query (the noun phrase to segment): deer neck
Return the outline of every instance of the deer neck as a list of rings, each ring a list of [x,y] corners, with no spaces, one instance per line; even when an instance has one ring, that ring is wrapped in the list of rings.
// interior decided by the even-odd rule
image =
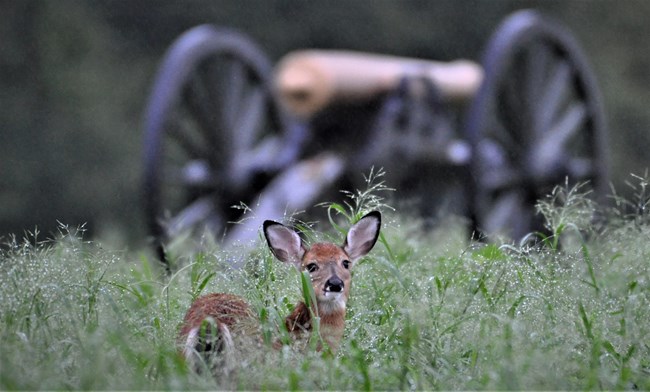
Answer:
[[[327,343],[332,352],[336,352],[343,334],[345,325],[345,315],[346,311],[345,307],[338,307],[334,308],[326,306],[322,306],[318,309],[311,311],[304,302],[300,302],[295,308],[293,312],[286,318],[285,323],[288,331],[298,337],[304,337],[304,335],[311,335],[314,329],[314,320],[312,318],[312,314],[319,316],[319,329],[321,338]],[[323,349],[319,343],[318,350]]]

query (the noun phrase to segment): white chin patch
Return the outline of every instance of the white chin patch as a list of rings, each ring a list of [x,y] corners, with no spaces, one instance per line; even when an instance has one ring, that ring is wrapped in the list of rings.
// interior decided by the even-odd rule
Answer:
[[[341,292],[337,292],[325,291],[324,293],[324,297],[328,300],[335,301],[333,300],[337,300],[341,297],[342,293]]]
[[[345,299],[342,292],[324,292],[322,297],[319,301],[319,310],[323,313],[329,313],[340,310],[345,308]]]

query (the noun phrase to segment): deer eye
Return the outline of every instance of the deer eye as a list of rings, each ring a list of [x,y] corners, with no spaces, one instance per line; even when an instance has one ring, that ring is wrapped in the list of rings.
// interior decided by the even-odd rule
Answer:
[[[349,269],[350,263],[350,261],[348,260],[343,260],[342,264],[345,269]]]
[[[315,263],[309,263],[311,264],[307,264],[305,267],[308,272],[312,273],[318,270],[319,268],[317,264]]]

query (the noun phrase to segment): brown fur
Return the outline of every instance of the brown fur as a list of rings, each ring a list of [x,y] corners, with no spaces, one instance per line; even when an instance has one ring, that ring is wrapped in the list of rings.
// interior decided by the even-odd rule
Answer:
[[[212,317],[218,324],[222,324],[231,329],[240,322],[246,319],[254,318],[254,315],[249,306],[242,298],[231,294],[219,293],[213,293],[202,296],[195,300],[187,312],[184,319],[183,326],[180,332],[180,338],[186,337],[193,328],[200,327],[202,322],[208,317]]]
[[[286,328],[296,340],[310,337],[314,329],[313,315],[319,318],[320,337],[333,353],[337,350],[344,332],[346,305],[349,296],[351,279],[350,269],[354,261],[369,252],[376,242],[381,223],[380,213],[372,212],[364,217],[350,230],[342,247],[331,243],[317,243],[308,248],[294,231],[276,222],[266,221],[264,225],[264,233],[271,250],[278,260],[293,264],[301,271],[309,271],[316,301],[312,312],[303,301],[298,303],[293,311],[285,320]],[[179,338],[185,342],[184,354],[188,360],[193,357],[195,351],[220,351],[233,344],[232,337],[238,335],[244,322],[257,321],[248,304],[241,298],[231,294],[215,293],[200,297],[190,307],[184,319]],[[216,338],[217,346],[198,346],[199,340],[198,332],[204,321],[211,318],[216,322],[216,331],[211,328],[206,333]],[[320,341],[316,349],[322,350],[323,346]],[[279,347],[280,343],[276,342],[273,347]]]
[[[344,308],[336,312],[319,316],[320,320],[319,329],[320,327],[320,336],[325,342],[332,352],[336,352],[344,332],[345,322],[345,310]],[[305,303],[300,302],[293,311],[285,320],[285,326],[295,339],[302,339],[311,335],[314,326],[311,314]],[[323,347],[320,341],[317,350],[321,351]],[[315,314],[318,314],[316,310]]]

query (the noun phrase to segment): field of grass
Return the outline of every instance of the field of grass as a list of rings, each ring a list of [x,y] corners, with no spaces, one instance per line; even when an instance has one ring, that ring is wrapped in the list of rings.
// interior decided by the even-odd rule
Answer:
[[[174,253],[175,273],[167,278],[154,259],[131,252],[104,249],[100,243],[84,241],[82,230],[62,226],[59,237],[42,241],[36,232],[24,239],[10,239],[0,255],[0,390],[55,389],[279,389],[286,390],[327,389],[341,390],[406,389],[650,389],[650,223],[644,179],[637,179],[638,201],[618,200],[604,225],[593,225],[591,218],[594,206],[577,189],[558,188],[556,193],[539,204],[555,236],[530,236],[538,241],[480,243],[467,240],[462,224],[452,219],[430,231],[423,231],[414,217],[384,207],[383,235],[375,249],[355,266],[345,337],[337,356],[329,356],[288,346],[279,351],[254,343],[244,345],[227,370],[198,374],[189,371],[179,357],[175,334],[191,300],[203,292],[226,291],[245,296],[264,320],[263,330],[273,335],[275,323],[300,299],[300,274],[276,261],[262,243],[245,255],[224,252],[207,239],[193,238],[198,247]],[[325,220],[315,227],[329,239],[342,236]],[[355,211],[333,207],[352,214],[374,207],[364,199]],[[229,260],[236,257],[245,262],[242,268],[233,268]],[[338,222],[344,230],[352,218],[339,215]]]

